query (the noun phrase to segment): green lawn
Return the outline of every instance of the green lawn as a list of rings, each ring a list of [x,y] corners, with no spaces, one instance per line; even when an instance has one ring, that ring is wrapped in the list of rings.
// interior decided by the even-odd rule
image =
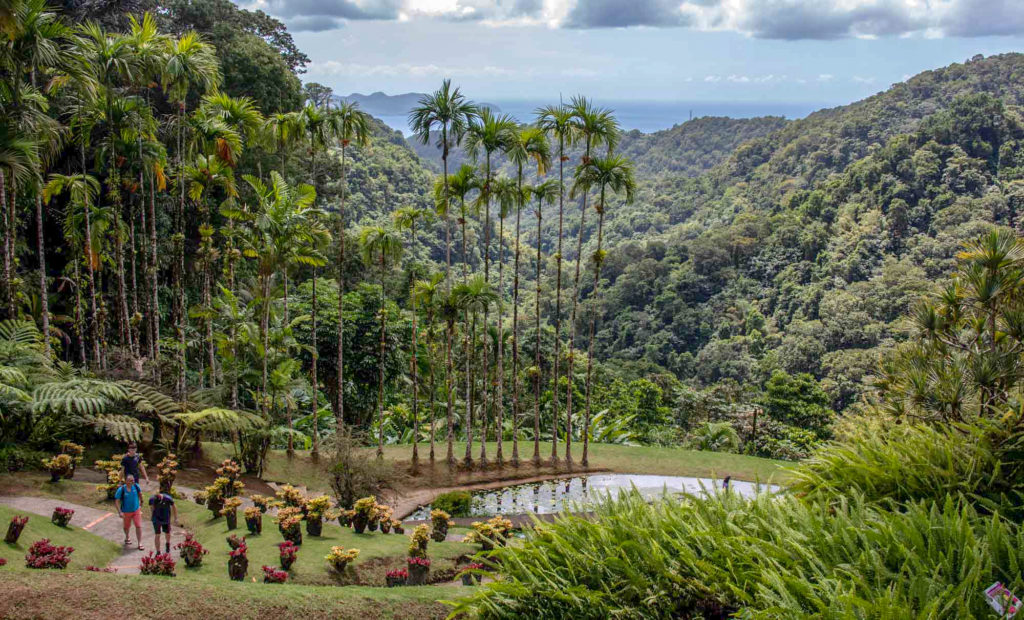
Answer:
[[[25,566],[24,558],[29,547],[34,542],[47,537],[54,545],[69,546],[74,548],[67,570],[81,570],[90,565],[103,567],[120,554],[120,547],[116,544],[76,527],[71,526],[66,528],[59,527],[50,522],[49,518],[31,513],[21,512],[0,504],[0,557],[7,559],[7,565],[0,568],[0,574],[27,572],[37,574],[47,571],[39,569],[30,569]],[[11,519],[15,515],[30,516],[17,544],[9,544],[1,540]]]
[[[405,535],[374,533],[357,534],[350,528],[343,528],[335,523],[324,523],[322,537],[308,536],[303,525],[303,542],[289,579],[295,583],[311,585],[358,584],[379,586],[385,584],[385,572],[392,568],[404,568],[411,530],[406,530]],[[189,501],[178,501],[179,514],[184,524],[195,532],[197,538],[210,552],[199,569],[186,569],[183,564],[179,566],[179,573],[210,581],[227,580],[227,560],[230,549],[225,540],[231,533],[249,536],[240,511],[238,529],[229,532],[224,518],[211,519],[211,513],[206,508]],[[272,517],[264,514],[262,535],[247,538],[250,576],[262,577],[261,565],[279,566],[278,544],[283,540]],[[453,542],[438,543],[431,541],[427,550],[432,561],[432,572],[454,567],[454,558],[475,553],[479,547],[463,543]],[[360,555],[344,577],[335,576],[324,560],[332,546],[360,549]],[[466,531],[453,528],[452,533]]]

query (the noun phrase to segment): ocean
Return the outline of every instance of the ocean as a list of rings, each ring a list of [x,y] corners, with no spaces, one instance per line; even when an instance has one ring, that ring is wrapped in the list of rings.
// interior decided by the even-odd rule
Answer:
[[[625,131],[636,129],[646,134],[671,128],[690,119],[705,116],[723,116],[735,118],[748,118],[760,116],[780,116],[790,119],[802,118],[819,109],[839,104],[775,102],[720,102],[698,101],[619,101],[595,100],[595,104],[613,109],[620,124]],[[500,108],[502,113],[509,114],[522,122],[533,120],[535,110],[552,102],[537,100],[499,100],[488,100]],[[375,115],[389,126],[406,134],[410,133],[406,115]]]

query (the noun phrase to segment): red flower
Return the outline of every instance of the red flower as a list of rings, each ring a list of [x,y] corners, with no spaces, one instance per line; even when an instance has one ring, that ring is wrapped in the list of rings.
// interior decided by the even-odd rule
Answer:
[[[288,577],[288,572],[264,565],[262,569],[264,573],[264,578],[265,582],[274,583],[284,583]]]
[[[62,569],[66,567],[70,560],[70,555],[74,551],[73,547],[58,546],[52,545],[48,539],[41,539],[31,545],[25,557],[26,561],[26,566],[30,568],[49,568]]]
[[[394,569],[386,572],[386,577],[391,578],[400,578],[404,579],[408,578],[408,571],[405,569]]]
[[[431,563],[429,558],[408,557],[407,560],[409,566],[418,566],[429,567]]]

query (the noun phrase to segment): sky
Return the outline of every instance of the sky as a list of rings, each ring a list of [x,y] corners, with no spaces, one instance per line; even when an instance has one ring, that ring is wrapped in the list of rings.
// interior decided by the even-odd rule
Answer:
[[[559,93],[622,100],[846,103],[869,96],[922,71],[964,61],[973,56],[1024,50],[1024,0],[236,0],[243,8],[260,9],[282,20],[311,61],[303,80],[326,84],[340,94],[381,91],[391,94],[434,90],[446,76],[476,100],[557,99]]]

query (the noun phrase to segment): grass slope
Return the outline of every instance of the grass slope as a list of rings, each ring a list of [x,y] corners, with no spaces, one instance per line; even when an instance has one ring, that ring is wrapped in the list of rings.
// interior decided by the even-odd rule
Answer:
[[[7,559],[7,565],[0,568],[0,577],[5,577],[12,573],[23,573],[40,574],[48,571],[37,569],[30,569],[25,566],[24,557],[31,544],[46,537],[55,545],[70,546],[74,548],[67,571],[81,570],[90,565],[103,567],[120,554],[120,549],[118,545],[79,528],[71,526],[66,528],[56,526],[46,517],[13,509],[7,506],[0,505],[0,529],[5,533],[8,524],[13,516],[18,515],[30,516],[17,544],[11,544],[0,541],[0,557]]]

